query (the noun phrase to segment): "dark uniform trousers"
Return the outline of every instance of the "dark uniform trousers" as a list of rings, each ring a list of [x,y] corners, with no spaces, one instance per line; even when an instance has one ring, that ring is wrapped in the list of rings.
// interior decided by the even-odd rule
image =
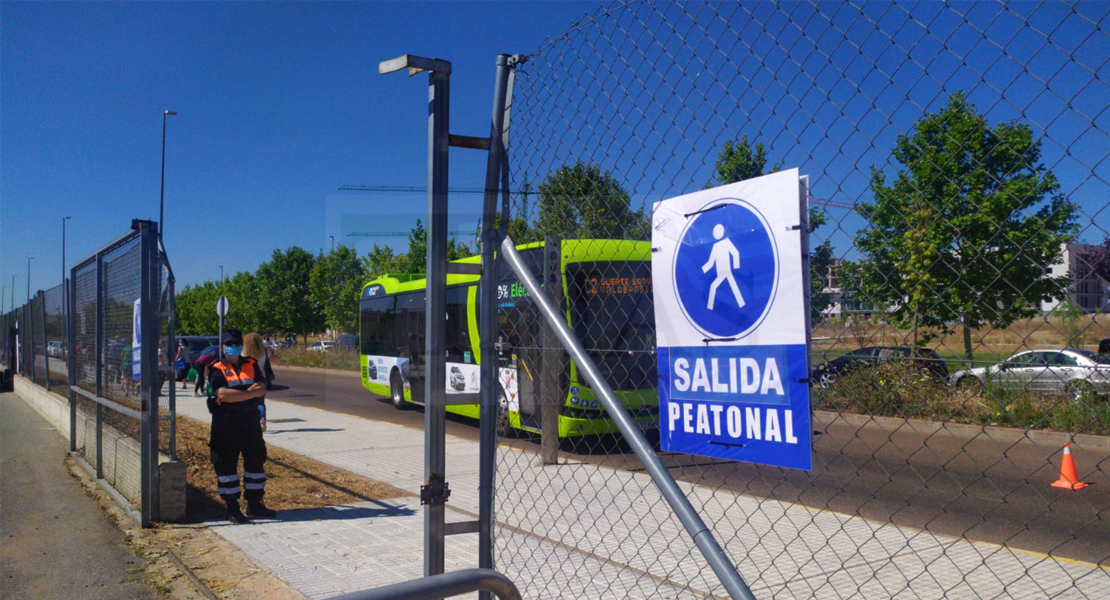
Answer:
[[[210,442],[211,457],[218,479],[218,494],[227,502],[237,502],[240,496],[240,486],[237,466],[240,454],[243,458],[244,471],[243,494],[249,503],[260,502],[263,498],[266,480],[264,465],[267,458],[259,412],[253,405],[249,409],[229,411],[217,411],[213,414]]]

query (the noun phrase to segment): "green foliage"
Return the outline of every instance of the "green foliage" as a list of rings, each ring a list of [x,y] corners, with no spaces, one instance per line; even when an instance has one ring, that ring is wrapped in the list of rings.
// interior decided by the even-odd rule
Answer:
[[[421,220],[417,219],[416,225],[410,232],[408,240],[409,246],[409,253],[397,256],[394,265],[400,267],[400,270],[386,271],[382,273],[421,274],[426,273],[427,249],[427,232]],[[474,255],[467,246],[451,237],[447,241],[447,261],[455,260]],[[376,252],[379,247],[375,246]]]
[[[352,332],[357,330],[359,315],[359,293],[366,280],[364,264],[358,257],[354,248],[341,245],[317,260],[310,274],[309,286],[311,299],[323,308],[325,324],[335,331]]]
[[[813,388],[814,409],[843,413],[901,418],[916,418],[933,421],[1060,431],[1104,435],[1110,432],[1110,403],[1104,398],[1091,398],[1077,403],[1061,394],[1039,393],[989,384],[985,387],[955,388],[946,385],[910,363],[890,362],[873,367],[856,369],[837,379],[829,389]]]
[[[754,178],[765,174],[766,154],[763,144],[758,142],[753,148],[749,142],[746,134],[737,142],[726,141],[723,148],[718,155],[715,171],[715,179],[717,184],[722,185]],[[780,169],[780,165],[775,164],[769,172],[776,172]]]
[[[218,319],[215,308],[219,294],[215,283],[210,280],[194,286],[188,286],[176,295],[176,331],[178,335],[216,335],[218,331]]]
[[[270,330],[264,304],[260,303],[261,292],[258,278],[250,272],[238,272],[222,286],[224,295],[228,297],[228,310],[225,327],[238,329],[245,333],[266,331]],[[210,308],[211,312],[215,313],[214,303]]]
[[[886,174],[873,167],[871,189],[875,200],[858,208],[871,225],[856,236],[856,244],[866,257],[860,262],[855,293],[863,302],[891,308],[890,321],[901,327],[932,327],[948,334],[952,323],[963,323],[965,327],[1004,326],[1037,313],[1041,302],[1060,295],[1066,279],[1045,277],[1045,268],[1060,259],[1061,244],[1075,238],[1075,206],[1058,193],[1057,178],[1040,164],[1041,145],[1028,125],[1007,122],[992,127],[959,92],[951,97],[945,108],[920,120],[908,135],[899,136],[892,154],[903,166],[889,186]]]
[[[260,265],[257,274],[259,293],[257,308],[262,330],[277,332],[297,332],[303,336],[322,329],[324,323],[322,307],[311,298],[309,286],[310,275],[316,260],[310,253],[298,247],[293,247],[285,251],[274,249],[271,260]]]
[[[761,142],[752,147],[746,134],[737,142],[726,141],[723,148],[718,155],[715,171],[715,181],[718,186],[754,178],[765,174],[766,152]],[[827,275],[833,259],[833,249],[830,243],[826,241],[810,251],[810,294],[811,322],[814,326],[824,319],[823,313],[832,303],[832,295],[824,291],[828,279]],[[812,234],[818,228],[824,224],[826,220],[823,212],[811,207],[809,214],[808,233]],[[779,172],[781,164],[774,164],[769,172]]]
[[[621,239],[644,240],[650,239],[650,217],[642,210],[632,210],[630,195],[608,171],[602,171],[600,166],[579,161],[570,166],[564,166],[547,176],[539,186],[539,212],[536,229],[541,235],[554,235],[566,239]]]
[[[370,253],[360,259],[353,247],[339,246],[326,255],[314,257],[302,248],[294,247],[284,251],[275,249],[269,261],[260,265],[256,273],[242,272],[222,283],[208,281],[183,289],[176,297],[178,335],[215,335],[218,330],[218,318],[214,309],[220,294],[228,296],[229,308],[226,324],[244,332],[275,333],[295,332],[304,335],[322,330],[326,326],[339,331],[357,332],[360,289],[368,281],[389,273],[425,273],[426,231],[419,219],[409,235],[410,253],[397,255],[391,248],[375,245]],[[466,245],[451,238],[448,242],[448,260],[456,260],[473,254]],[[118,312],[123,326],[130,327],[130,307],[121,307]]]
[[[406,255],[395,256],[391,247],[381,247],[375,243],[372,251],[363,259],[363,269],[367,281],[378,278],[386,274],[395,273],[403,273],[405,262],[408,259]]]

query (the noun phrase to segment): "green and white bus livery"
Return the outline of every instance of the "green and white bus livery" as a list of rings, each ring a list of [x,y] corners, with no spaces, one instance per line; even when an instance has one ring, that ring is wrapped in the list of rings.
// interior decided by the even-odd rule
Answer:
[[[658,427],[658,403],[649,242],[615,240],[565,240],[548,255],[550,282],[562,284],[562,302],[569,324],[614,391],[644,431]],[[424,402],[425,301],[426,281],[423,275],[387,275],[366,283],[360,295],[360,350],[362,386],[375,395],[388,397],[397,409]],[[497,342],[499,417],[498,429],[505,434],[511,429],[539,432],[542,418],[538,395],[543,367],[542,347],[559,347],[554,339],[545,345],[542,319],[524,288],[505,265],[500,273],[497,290],[499,337]],[[446,299],[447,411],[478,419],[481,357],[478,332],[480,305],[478,275],[448,274]],[[587,384],[579,379],[577,364],[560,352],[557,400],[559,437],[612,433],[618,431]],[[545,249],[542,242],[518,246],[518,250],[537,278],[542,280]],[[454,262],[480,264],[480,257],[476,256]]]

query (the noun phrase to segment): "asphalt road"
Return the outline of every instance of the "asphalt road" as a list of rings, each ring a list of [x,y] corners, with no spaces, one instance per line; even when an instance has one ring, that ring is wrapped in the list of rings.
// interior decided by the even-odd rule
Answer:
[[[1032,437],[969,435],[947,430],[929,434],[908,427],[883,427],[873,422],[859,427],[837,419],[819,428],[814,437],[814,469],[810,472],[669,453],[659,453],[676,479],[732,492],[775,499],[954,536],[1108,566],[1110,565],[1110,449],[1072,445],[1081,479],[1092,486],[1078,492],[1049,486],[1058,478],[1061,448],[1035,441]],[[415,428],[424,428],[421,410],[399,410],[363,389],[356,373],[278,370],[276,384],[288,388],[271,391],[270,398]],[[643,470],[638,460],[619,439],[597,437],[563,442],[562,451],[577,460],[631,470]],[[477,441],[478,421],[448,414],[447,433]],[[503,444],[538,449],[539,436],[502,440]]]

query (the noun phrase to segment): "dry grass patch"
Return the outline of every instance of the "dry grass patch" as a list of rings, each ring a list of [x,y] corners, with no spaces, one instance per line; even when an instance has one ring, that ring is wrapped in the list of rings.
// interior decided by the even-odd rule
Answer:
[[[346,471],[273,446],[267,446],[268,458],[266,465],[267,481],[265,500],[267,506],[279,511],[313,508],[367,501],[410,496],[411,494],[389,484],[358,476]],[[177,458],[187,464],[187,519],[189,523],[221,518],[225,513],[225,506],[216,491],[216,476],[210,461],[210,453],[208,445],[210,428],[208,424],[178,415],[177,420]]]

